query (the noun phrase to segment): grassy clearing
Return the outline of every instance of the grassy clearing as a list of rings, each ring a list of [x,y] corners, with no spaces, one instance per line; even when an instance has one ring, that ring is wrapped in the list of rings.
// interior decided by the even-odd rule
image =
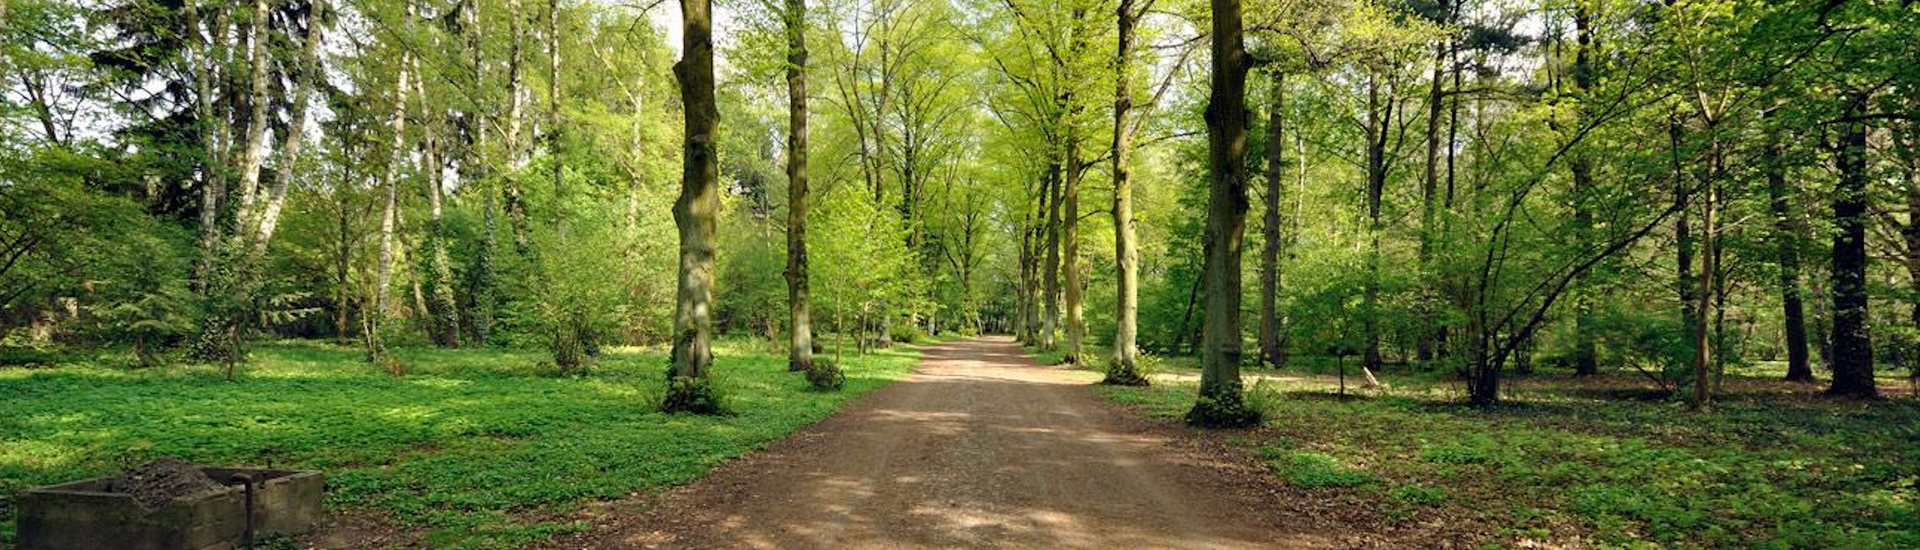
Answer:
[[[12,497],[26,487],[110,473],[127,464],[158,456],[179,456],[195,462],[275,465],[325,469],[329,476],[329,508],[375,511],[405,527],[425,531],[425,545],[436,548],[511,548],[578,526],[548,520],[587,500],[616,498],[694,479],[713,467],[823,418],[851,399],[898,379],[912,368],[918,353],[904,347],[843,361],[849,381],[841,393],[812,392],[803,377],[785,372],[785,359],[763,342],[723,342],[715,376],[736,416],[717,418],[662,415],[654,411],[664,375],[665,354],[655,351],[612,351],[580,378],[556,377],[543,370],[544,354],[501,350],[397,349],[410,374],[399,379],[361,361],[357,350],[323,344],[285,343],[258,349],[236,382],[226,382],[214,367],[191,366],[141,371],[91,364],[0,371],[0,492],[0,543],[13,539]]]
[[[1250,399],[1268,415],[1260,430],[1225,436],[1266,462],[1281,479],[1312,497],[1335,501],[1418,536],[1422,529],[1446,529],[1468,534],[1489,548],[1526,547],[1530,542],[1585,539],[1599,548],[1920,549],[1920,402],[1907,397],[1865,404],[1824,399],[1812,388],[1772,382],[1773,372],[1764,379],[1730,379],[1711,413],[1688,414],[1679,399],[1650,397],[1644,381],[1623,373],[1583,381],[1552,373],[1518,380],[1518,399],[1488,411],[1459,406],[1458,390],[1434,375],[1386,376],[1393,388],[1337,400],[1328,376],[1282,378],[1254,383]],[[1102,387],[1099,391],[1161,418],[1176,419],[1191,406],[1196,387],[1192,380],[1161,379],[1151,388]]]

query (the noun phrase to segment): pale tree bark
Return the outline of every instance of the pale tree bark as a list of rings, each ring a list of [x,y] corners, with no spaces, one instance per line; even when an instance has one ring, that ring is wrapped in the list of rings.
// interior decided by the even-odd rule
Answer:
[[[561,92],[560,72],[561,64],[561,40],[559,36],[560,0],[549,0],[547,13],[548,69],[548,126],[545,138],[551,162],[551,174],[555,206],[552,210],[561,244],[565,245],[568,231],[565,214],[564,159],[562,138],[564,129],[563,118],[563,106],[560,100]]]
[[[680,259],[673,345],[669,374],[670,386],[663,408],[670,411],[718,412],[718,406],[706,384],[711,363],[712,313],[716,219],[720,207],[716,141],[719,115],[715,101],[711,25],[711,0],[681,0],[683,31],[683,58],[673,69],[681,87],[685,122],[685,144],[682,189],[673,211],[680,238]]]
[[[1137,321],[1138,315],[1138,255],[1133,207],[1131,172],[1132,150],[1130,120],[1133,103],[1131,89],[1133,43],[1135,23],[1134,0],[1120,0],[1117,10],[1117,32],[1115,61],[1116,81],[1114,104],[1112,171],[1114,198],[1112,212],[1115,235],[1117,309],[1113,364],[1108,369],[1105,382],[1113,384],[1143,385],[1148,382],[1138,371]]]
[[[526,159],[521,142],[525,105],[524,79],[522,64],[522,51],[524,40],[524,18],[521,0],[508,0],[509,42],[507,65],[508,79],[508,107],[504,135],[508,169],[503,180],[504,205],[516,252],[524,258],[531,253],[527,211],[519,180],[521,170],[525,167]]]
[[[219,23],[211,23],[204,29],[198,0],[186,0],[186,18],[193,38],[189,49],[189,58],[194,70],[196,131],[202,148],[200,192],[200,260],[196,263],[194,275],[196,290],[204,292],[206,288],[206,275],[214,260],[215,246],[221,233],[219,222],[219,212],[227,191],[226,174],[220,142],[215,126],[221,123],[215,108],[216,81],[220,79],[217,72],[216,53]]]
[[[380,228],[379,253],[374,291],[373,308],[367,315],[381,317],[388,315],[388,304],[392,267],[396,251],[396,228],[399,204],[398,191],[399,170],[406,158],[405,137],[406,110],[410,89],[410,62],[403,59],[399,64],[394,91],[394,102],[391,124],[392,131],[388,158],[382,178],[385,200]]]
[[[1247,175],[1244,159],[1246,148],[1245,86],[1249,63],[1242,36],[1241,6],[1239,0],[1211,0],[1212,11],[1211,54],[1211,95],[1206,112],[1209,140],[1209,205],[1204,240],[1205,313],[1201,353],[1202,369],[1198,401],[1185,418],[1191,424],[1207,426],[1241,426],[1257,423],[1260,415],[1244,402],[1240,372],[1242,349],[1240,306],[1242,286],[1240,264],[1248,202],[1246,193]]]
[[[290,185],[297,172],[304,140],[304,130],[309,118],[309,105],[314,90],[323,77],[319,57],[320,46],[324,39],[324,24],[327,7],[325,0],[315,0],[311,5],[300,59],[297,63],[294,76],[295,81],[290,100],[291,117],[287,133],[283,140],[274,181],[267,193],[252,225],[252,254],[257,258],[264,254],[278,224]]]
[[[1266,188],[1263,198],[1263,241],[1261,262],[1259,347],[1261,362],[1270,368],[1280,368],[1285,362],[1280,336],[1281,325],[1278,313],[1278,288],[1280,280],[1280,254],[1283,242],[1280,209],[1285,173],[1282,159],[1285,151],[1284,128],[1284,103],[1285,73],[1274,69],[1271,78],[1271,104],[1267,126],[1266,161]]]
[[[272,41],[267,35],[267,23],[270,13],[266,0],[253,0],[254,11],[250,32],[248,112],[245,142],[239,169],[239,196],[235,220],[241,223],[254,219],[252,214],[258,196],[260,177],[270,133],[267,125],[268,105],[269,66],[267,53]],[[252,230],[243,226],[236,231],[246,233]]]
[[[789,132],[787,145],[788,209],[788,262],[785,274],[788,283],[790,324],[789,371],[809,371],[813,366],[806,229],[810,198],[808,194],[807,154],[808,126],[806,72],[808,55],[805,43],[806,13],[805,0],[786,0],[785,22],[788,41],[788,63],[786,68],[789,102]]]

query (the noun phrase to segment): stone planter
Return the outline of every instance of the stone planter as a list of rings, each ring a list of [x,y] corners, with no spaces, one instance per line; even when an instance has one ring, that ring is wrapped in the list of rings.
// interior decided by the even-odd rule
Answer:
[[[246,489],[234,478],[244,474],[254,479],[252,524],[254,537],[301,534],[311,530],[322,517],[321,501],[325,477],[317,471],[202,467],[203,473],[228,486],[184,497],[152,509],[143,507],[127,494],[106,492],[109,478],[98,478],[27,490],[18,500],[18,550],[228,550],[242,547],[249,520]]]

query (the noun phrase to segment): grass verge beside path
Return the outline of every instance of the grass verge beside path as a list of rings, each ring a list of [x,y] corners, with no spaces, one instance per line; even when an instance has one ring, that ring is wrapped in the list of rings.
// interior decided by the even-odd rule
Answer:
[[[159,456],[178,456],[194,462],[316,468],[328,472],[328,509],[372,511],[424,534],[423,545],[436,548],[512,548],[578,527],[531,518],[558,517],[584,501],[617,498],[695,479],[715,466],[824,418],[852,399],[905,376],[919,356],[907,346],[843,359],[849,382],[843,392],[812,392],[803,377],[785,371],[785,356],[769,353],[765,342],[723,342],[714,375],[735,416],[714,418],[655,413],[666,365],[664,354],[650,351],[612,351],[581,377],[557,377],[541,369],[541,353],[497,350],[397,349],[410,374],[396,378],[359,360],[358,350],[321,344],[280,344],[257,350],[237,381],[227,383],[213,367],[179,367],[139,371],[85,364],[0,371],[0,548],[13,538],[12,498],[27,487],[113,473],[124,465]]]
[[[1275,496],[1278,505],[1335,516],[1435,548],[1595,547],[1612,549],[1705,548],[1894,550],[1920,548],[1920,401],[1904,398],[1867,403],[1825,399],[1811,386],[1786,391],[1766,378],[1727,384],[1752,390],[1718,395],[1712,413],[1690,414],[1678,399],[1649,398],[1627,374],[1575,380],[1562,376],[1529,377],[1521,400],[1484,411],[1462,406],[1444,381],[1425,375],[1390,378],[1391,389],[1338,400],[1329,377],[1310,376],[1250,382],[1250,401],[1265,411],[1267,423],[1254,431],[1209,433],[1259,458],[1300,494]],[[1196,382],[1158,378],[1151,388],[1100,387],[1102,394],[1173,423],[1192,405]]]

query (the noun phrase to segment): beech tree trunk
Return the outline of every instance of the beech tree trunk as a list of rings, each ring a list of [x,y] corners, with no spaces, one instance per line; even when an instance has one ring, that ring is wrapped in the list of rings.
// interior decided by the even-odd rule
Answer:
[[[1436,42],[1427,108],[1427,125],[1425,139],[1425,162],[1422,186],[1421,232],[1418,251],[1421,269],[1428,270],[1431,263],[1432,251],[1437,234],[1435,225],[1436,213],[1436,198],[1439,180],[1439,132],[1443,105],[1446,64],[1451,38],[1441,38]],[[1416,344],[1416,359],[1423,362],[1435,359],[1435,327],[1430,325],[1435,312],[1423,307],[1421,313],[1426,319],[1421,319]],[[1440,0],[1436,7],[1443,24],[1450,22],[1451,14],[1447,0]]]
[[[1676,280],[1681,309],[1681,325],[1685,333],[1684,341],[1690,346],[1694,345],[1693,333],[1698,315],[1695,295],[1697,288],[1693,273],[1693,261],[1695,242],[1691,230],[1690,210],[1691,194],[1686,183],[1680,157],[1684,130],[1678,120],[1669,120],[1670,145],[1673,157],[1673,177],[1676,184],[1676,200],[1679,211],[1675,223],[1676,257]],[[1689,358],[1693,351],[1688,350]]]
[[[1112,172],[1114,195],[1112,212],[1115,235],[1115,245],[1117,305],[1113,364],[1108,368],[1107,381],[1111,383],[1147,383],[1138,371],[1137,319],[1138,315],[1138,254],[1132,202],[1130,112],[1132,108],[1131,79],[1131,57],[1133,49],[1135,18],[1133,0],[1120,0],[1117,11],[1116,83],[1114,105]]]
[[[1043,266],[1043,297],[1044,316],[1040,338],[1040,344],[1043,349],[1051,351],[1057,348],[1056,338],[1060,319],[1060,282],[1061,258],[1060,241],[1062,186],[1061,161],[1056,157],[1049,163],[1045,193],[1049,195],[1046,226],[1046,251]]]
[[[675,203],[673,213],[679,235],[680,260],[669,379],[688,379],[687,385],[675,381],[667,398],[670,404],[676,400],[675,392],[689,391],[694,384],[704,384],[712,361],[712,313],[716,220],[720,206],[716,135],[719,115],[715,99],[711,23],[711,0],[681,0],[683,27],[683,58],[673,69],[680,86],[685,117],[683,178],[681,192]]]
[[[1865,231],[1870,202],[1867,168],[1867,129],[1864,122],[1855,120],[1844,123],[1836,160],[1839,176],[1832,201],[1835,229],[1831,255],[1831,274],[1833,290],[1832,335],[1832,365],[1834,373],[1828,394],[1860,398],[1873,398],[1878,396],[1874,380],[1873,349],[1871,344],[1868,311],[1869,303],[1866,286],[1867,256]],[[1866,96],[1860,94],[1853,98],[1846,115],[1853,119],[1865,108]]]
[[[807,163],[807,146],[808,130],[806,72],[808,54],[805,43],[805,0],[786,0],[786,27],[789,48],[786,76],[788,86],[790,127],[787,145],[787,163],[789,220],[787,237],[788,262],[785,274],[788,283],[790,323],[789,371],[807,371],[813,367],[807,255],[805,237],[809,205]]]
[[[1242,349],[1240,306],[1242,285],[1240,266],[1247,208],[1246,132],[1245,87],[1249,65],[1243,42],[1240,0],[1211,0],[1212,12],[1211,53],[1211,94],[1205,115],[1209,138],[1209,204],[1204,239],[1205,314],[1201,349],[1202,369],[1198,401],[1185,418],[1191,424],[1207,426],[1243,426],[1259,422],[1258,412],[1249,409],[1243,399],[1240,372]]]
[[[1379,277],[1381,257],[1381,235],[1384,231],[1382,216],[1382,206],[1386,175],[1386,145],[1391,133],[1389,127],[1392,121],[1394,101],[1390,97],[1382,101],[1380,85],[1375,77],[1368,78],[1368,114],[1365,122],[1367,191],[1366,198],[1369,249],[1362,310],[1363,309],[1365,346],[1362,367],[1370,373],[1382,367],[1381,340],[1379,321]]]
[[[1275,70],[1272,74],[1270,108],[1267,128],[1266,159],[1266,191],[1263,198],[1264,208],[1259,341],[1261,362],[1270,368],[1280,368],[1285,362],[1279,335],[1281,325],[1278,314],[1278,287],[1280,279],[1280,254],[1283,242],[1280,209],[1285,172],[1282,160],[1285,149],[1283,108],[1284,102],[1285,73]]]
[[[1800,263],[1798,249],[1799,233],[1793,219],[1790,202],[1795,195],[1786,179],[1786,167],[1782,158],[1780,135],[1770,132],[1767,137],[1768,141],[1763,151],[1770,207],[1774,218],[1774,237],[1776,248],[1788,364],[1786,380],[1798,382],[1813,382],[1814,376],[1810,363],[1807,331],[1799,279]],[[1772,110],[1765,115],[1771,118]]]
[[[1594,85],[1595,77],[1591,59],[1595,46],[1591,18],[1586,2],[1576,1],[1573,5],[1577,47],[1573,75],[1576,97],[1581,106],[1578,110],[1578,125],[1586,124],[1585,98]],[[1591,325],[1592,298],[1580,281],[1575,281],[1574,308],[1575,338],[1573,356],[1576,376],[1598,375],[1597,348]],[[1593,214],[1587,194],[1592,187],[1592,163],[1583,146],[1574,150],[1568,160],[1571,175],[1574,205],[1573,222],[1579,235],[1588,240],[1592,240]]]
[[[1060,268],[1063,272],[1064,326],[1067,341],[1063,361],[1069,364],[1078,363],[1084,335],[1083,300],[1085,282],[1081,265],[1078,234],[1080,184],[1083,173],[1080,156],[1080,134],[1076,117],[1069,116],[1066,132],[1065,173],[1062,195],[1063,207],[1061,222],[1062,259]]]
[[[1693,392],[1688,406],[1695,411],[1703,410],[1708,406],[1711,396],[1710,382],[1715,345],[1708,321],[1714,304],[1719,257],[1718,226],[1719,192],[1719,168],[1718,137],[1714,135],[1713,122],[1708,122],[1708,138],[1713,142],[1703,187],[1701,240],[1703,249],[1697,292],[1694,297],[1697,301],[1693,327]]]

